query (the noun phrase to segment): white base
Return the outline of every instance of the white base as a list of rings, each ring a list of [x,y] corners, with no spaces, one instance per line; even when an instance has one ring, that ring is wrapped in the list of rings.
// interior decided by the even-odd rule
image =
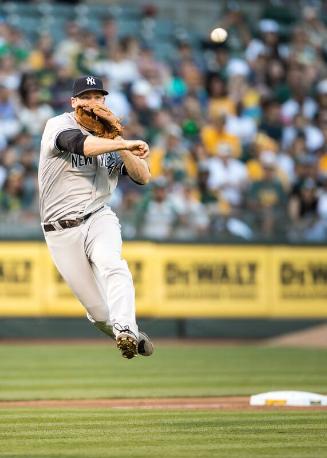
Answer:
[[[301,406],[305,407],[312,406],[327,406],[327,396],[322,395],[314,393],[298,391],[276,391],[274,392],[261,393],[256,395],[252,395],[250,399],[250,405],[255,406]]]

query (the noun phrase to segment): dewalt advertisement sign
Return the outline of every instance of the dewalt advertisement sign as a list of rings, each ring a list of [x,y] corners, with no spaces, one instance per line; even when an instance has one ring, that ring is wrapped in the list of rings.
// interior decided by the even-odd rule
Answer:
[[[137,315],[141,317],[240,317],[284,318],[327,317],[327,247],[242,246],[200,245],[164,245],[152,243],[131,243],[124,244],[123,256],[127,261],[132,274],[136,293]],[[85,316],[85,309],[75,297],[51,261],[47,246],[43,243],[32,242],[28,243],[0,243],[0,316]]]
[[[161,288],[160,295],[162,300],[158,297],[157,313],[161,316],[184,316],[186,309],[189,316],[242,316],[263,315],[267,313],[267,304],[265,300],[265,276],[268,261],[265,251],[259,248],[198,246],[164,246],[161,255]]]
[[[40,298],[40,287],[42,275],[42,268],[41,253],[44,248],[42,243],[2,243],[0,246],[0,316],[40,315],[42,312],[42,306]]]
[[[272,250],[273,266],[273,277],[275,281],[275,287],[271,288],[272,296],[272,305],[271,316],[295,316],[312,317],[327,316],[327,248],[299,247],[295,248],[277,247]]]

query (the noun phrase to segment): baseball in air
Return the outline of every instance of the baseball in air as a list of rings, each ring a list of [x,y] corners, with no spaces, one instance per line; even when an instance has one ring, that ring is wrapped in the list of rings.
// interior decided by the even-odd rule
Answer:
[[[228,34],[226,30],[222,28],[216,28],[211,32],[210,37],[213,42],[220,43],[224,42],[227,38]]]

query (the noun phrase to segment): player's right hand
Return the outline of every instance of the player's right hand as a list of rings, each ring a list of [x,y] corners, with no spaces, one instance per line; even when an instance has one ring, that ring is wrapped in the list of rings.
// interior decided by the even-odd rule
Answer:
[[[141,159],[145,159],[150,155],[150,151],[149,147],[147,143],[145,143],[145,145],[141,150],[139,149],[135,150],[131,150],[131,153],[137,156]]]
[[[139,140],[125,140],[126,145],[126,149],[127,149],[133,153],[131,154],[133,154],[143,159],[144,159],[149,156],[149,147],[147,143],[143,141]]]

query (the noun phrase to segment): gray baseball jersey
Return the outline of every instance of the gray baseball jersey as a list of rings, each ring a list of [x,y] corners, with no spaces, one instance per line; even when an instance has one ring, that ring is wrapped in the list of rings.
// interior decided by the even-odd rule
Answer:
[[[77,123],[74,116],[74,111],[51,118],[47,123],[42,137],[41,146],[38,179],[39,183],[40,209],[41,221],[46,222],[57,221],[63,219],[74,219],[94,211],[103,206],[117,186],[118,176],[122,172],[123,162],[118,153],[108,153],[92,157],[87,157],[59,150],[56,143],[56,139],[61,132],[73,129],[80,129],[84,135],[91,135]]]

